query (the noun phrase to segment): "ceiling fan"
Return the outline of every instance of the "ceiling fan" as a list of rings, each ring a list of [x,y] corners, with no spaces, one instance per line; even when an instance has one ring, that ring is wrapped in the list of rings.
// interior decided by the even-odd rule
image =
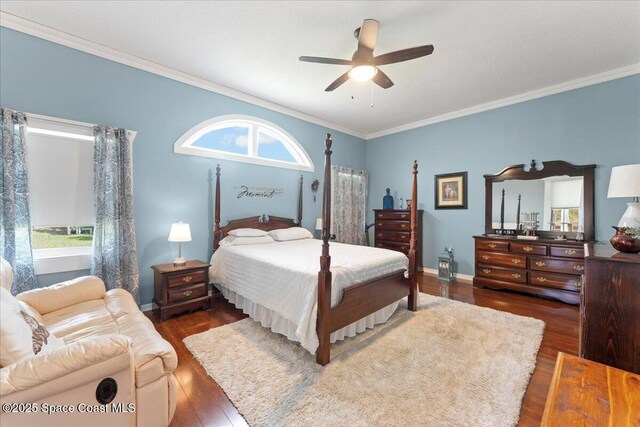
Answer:
[[[324,91],[332,91],[344,83],[350,78],[357,81],[364,81],[371,80],[382,88],[387,89],[394,85],[387,75],[378,68],[379,66],[401,62],[429,55],[434,51],[433,45],[427,45],[400,50],[384,54],[374,57],[373,53],[377,41],[379,22],[373,19],[365,19],[362,26],[354,31],[354,35],[358,40],[358,47],[351,60],[306,56],[299,57],[300,61],[326,64],[347,65],[352,67],[349,71],[343,74],[328,86]]]

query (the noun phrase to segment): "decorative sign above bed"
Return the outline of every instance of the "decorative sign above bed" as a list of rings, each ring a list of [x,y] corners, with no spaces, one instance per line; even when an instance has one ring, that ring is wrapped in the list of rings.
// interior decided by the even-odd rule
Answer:
[[[235,186],[234,189],[237,193],[237,198],[239,199],[247,197],[248,198],[263,198],[270,199],[276,197],[281,196],[284,192],[282,188],[265,187],[250,187],[245,185]]]

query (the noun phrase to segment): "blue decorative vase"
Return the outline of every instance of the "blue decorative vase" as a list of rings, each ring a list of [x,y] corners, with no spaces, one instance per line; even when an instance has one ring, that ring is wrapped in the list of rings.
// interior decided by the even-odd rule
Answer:
[[[390,190],[388,187],[386,190],[386,194],[383,198],[383,209],[386,210],[390,210],[394,209],[394,201],[393,196],[390,195]]]

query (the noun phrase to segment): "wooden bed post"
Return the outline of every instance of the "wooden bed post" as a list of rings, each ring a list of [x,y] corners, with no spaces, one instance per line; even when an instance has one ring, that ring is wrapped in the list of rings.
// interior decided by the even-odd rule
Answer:
[[[219,163],[216,167],[216,188],[214,222],[214,240],[213,248],[214,252],[219,246],[220,236],[220,174],[221,176]]]
[[[316,352],[316,359],[317,363],[324,366],[330,362],[330,325],[331,295],[332,275],[330,270],[331,258],[329,254],[329,248],[331,212],[331,147],[332,145],[331,134],[327,133],[327,137],[325,141],[325,157],[323,191],[322,230],[322,253],[320,259],[320,269],[318,277],[317,320],[317,333],[319,341],[319,346]]]
[[[417,242],[417,235],[416,231],[417,227],[417,206],[418,202],[417,193],[417,181],[418,167],[417,160],[414,160],[413,171],[413,177],[411,203],[411,210],[410,215],[411,219],[410,223],[411,233],[410,238],[409,261],[410,290],[408,298],[408,309],[412,311],[417,311],[418,295],[417,270],[416,254]]]
[[[300,178],[299,187],[298,208],[298,212],[297,216],[298,224],[301,228],[302,226],[303,204],[303,175],[301,174]]]

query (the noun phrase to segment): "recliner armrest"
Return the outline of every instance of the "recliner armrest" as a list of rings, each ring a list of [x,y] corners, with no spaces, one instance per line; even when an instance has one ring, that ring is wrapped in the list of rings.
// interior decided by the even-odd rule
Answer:
[[[129,339],[123,335],[112,334],[103,336],[86,338],[49,352],[36,355],[0,369],[0,396],[4,397],[13,393],[34,387],[47,382],[52,381],[88,367],[93,366],[125,354],[129,353],[129,365],[133,367],[133,353]]]
[[[16,296],[17,299],[26,303],[42,315],[79,303],[92,300],[102,299],[106,291],[104,283],[101,279],[95,276],[85,276],[50,286],[36,289],[24,292]]]

